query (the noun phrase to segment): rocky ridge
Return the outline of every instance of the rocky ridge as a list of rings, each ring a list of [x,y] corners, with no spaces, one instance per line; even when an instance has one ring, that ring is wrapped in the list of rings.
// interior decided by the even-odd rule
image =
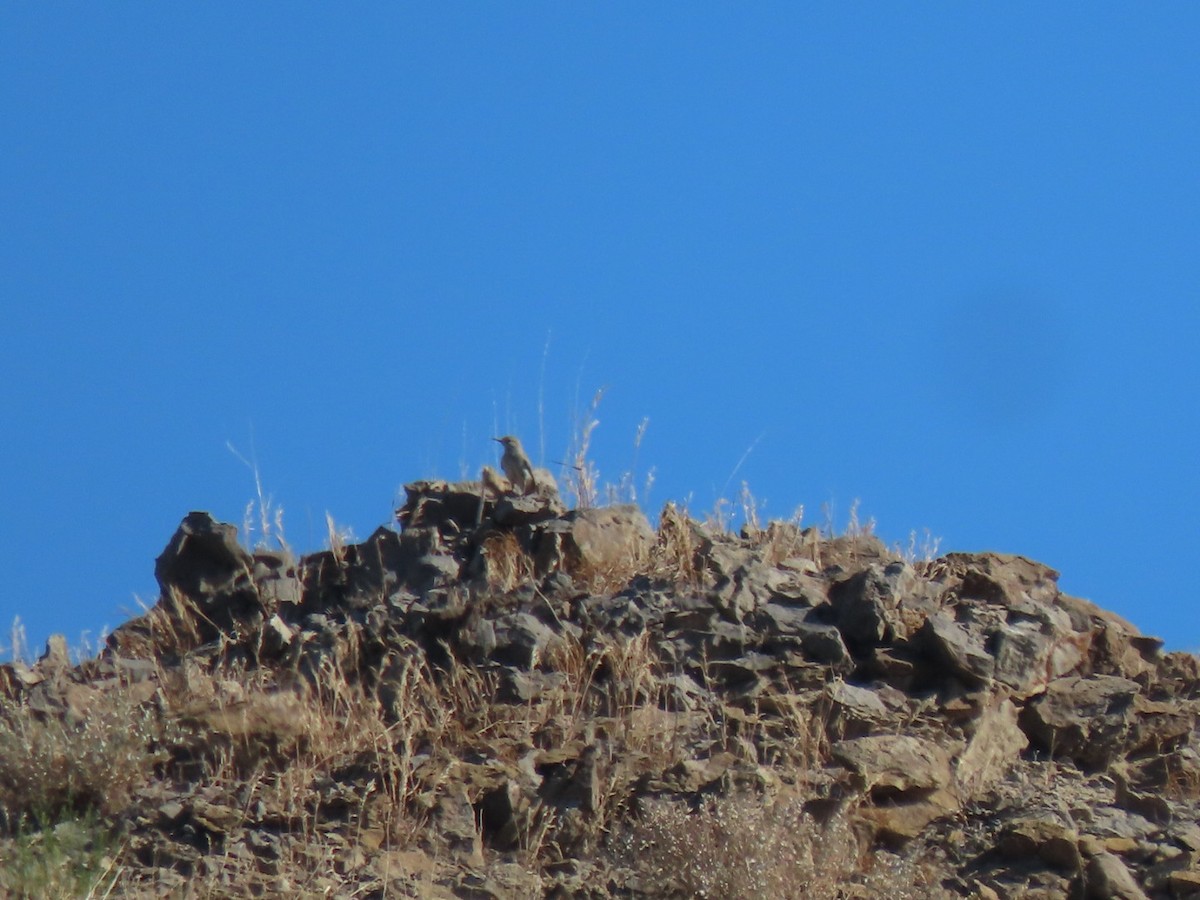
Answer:
[[[107,870],[113,896],[307,895],[445,897],[829,896],[1163,898],[1200,896],[1200,659],[1170,652],[1115,615],[1058,590],[1056,571],[1018,555],[955,552],[930,561],[905,560],[868,534],[832,538],[779,521],[734,535],[701,525],[668,504],[655,530],[636,506],[566,510],[551,487],[521,497],[466,482],[409,484],[397,529],[382,528],[365,541],[306,556],[241,547],[235,528],[196,511],[185,518],[155,565],[161,594],[155,608],[117,629],[98,658],[72,666],[59,640],[35,666],[0,665],[0,719],[12,735],[23,721],[96,740],[104,716],[119,709],[129,764],[101,758],[107,774],[59,767],[60,807],[95,810],[120,841]],[[36,749],[0,765],[0,832],[11,841],[52,786],[36,780]]]

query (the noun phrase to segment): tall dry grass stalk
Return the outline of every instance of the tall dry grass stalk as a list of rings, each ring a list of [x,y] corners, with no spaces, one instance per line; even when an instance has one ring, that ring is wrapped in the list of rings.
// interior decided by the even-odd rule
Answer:
[[[599,424],[596,414],[600,403],[607,389],[602,387],[596,391],[589,406],[577,423],[571,445],[568,450],[568,466],[570,474],[567,480],[571,493],[574,497],[573,507],[580,509],[592,508],[597,505],[599,494],[599,472],[588,455],[593,431]]]

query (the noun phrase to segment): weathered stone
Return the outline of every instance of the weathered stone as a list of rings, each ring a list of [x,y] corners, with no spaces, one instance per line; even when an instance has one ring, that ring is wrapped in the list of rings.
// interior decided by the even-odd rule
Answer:
[[[592,814],[598,809],[600,802],[599,759],[600,749],[595,743],[586,745],[575,758],[556,759],[553,754],[544,754],[535,769],[543,779],[538,795],[546,803],[559,808],[577,808]]]
[[[479,482],[450,483],[438,480],[413,482],[405,485],[406,501],[396,512],[396,517],[404,529],[430,527],[443,531],[459,532],[465,528],[476,527],[494,511],[496,498],[486,496],[482,486]]]
[[[876,691],[839,680],[831,683],[826,689],[826,694],[833,706],[845,715],[864,721],[880,721],[887,717],[888,709]]]
[[[644,514],[636,506],[621,505],[571,511],[561,518],[567,523],[564,552],[568,561],[568,572],[603,575],[611,573],[630,573],[645,561],[655,540],[654,532]]]
[[[207,512],[191,512],[184,519],[166,548],[156,561],[155,575],[164,594],[174,588],[189,598],[208,597],[227,592],[245,584],[253,565],[253,559],[237,542],[237,530],[234,526],[216,522]]]
[[[188,623],[185,631],[194,632],[199,642],[212,640],[223,634],[236,639],[249,636],[250,632],[262,623],[263,607],[252,577],[253,559],[237,542],[235,526],[218,523],[206,512],[192,512],[185,517],[166,548],[156,561],[155,574],[161,589],[161,604],[175,617]]]
[[[970,726],[967,746],[957,759],[954,769],[956,792],[964,802],[992,789],[1011,769],[1029,743],[1018,723],[1018,711],[1012,702],[1006,699],[983,710]]]
[[[856,773],[861,791],[872,801],[859,807],[855,813],[856,820],[868,826],[884,841],[902,843],[916,836],[931,822],[958,809],[959,803],[952,791],[947,789],[951,780],[950,754],[936,745],[911,735],[878,735],[839,741],[833,744],[830,751],[831,757]]]
[[[471,865],[481,865],[483,861],[481,837],[476,825],[475,812],[462,786],[454,786],[439,796],[433,810],[433,820],[439,836],[456,857]]]
[[[1109,612],[1097,608],[1093,619],[1097,624],[1090,654],[1092,670],[1097,673],[1118,675],[1134,679],[1140,678],[1154,671],[1163,645],[1161,639],[1142,636],[1133,625]]]
[[[736,569],[731,577],[724,578],[715,586],[713,594],[717,601],[718,608],[731,618],[739,622],[770,601],[774,595],[770,586],[772,581],[771,574],[774,570],[757,561],[752,561]]]
[[[875,563],[830,587],[829,596],[835,622],[852,652],[859,653],[894,640],[902,640],[908,637],[910,624],[900,612],[901,599],[914,591],[916,584],[915,574],[911,568],[901,563],[894,563],[885,567]]]
[[[805,658],[814,662],[833,666],[842,671],[850,667],[851,657],[842,639],[841,633],[836,627],[813,620],[810,611],[768,603],[751,620],[753,632],[761,635],[763,648],[770,652],[785,648],[798,647]]]
[[[1034,620],[1001,623],[991,638],[995,663],[995,678],[1014,689],[1018,697],[1026,697],[1042,691],[1052,680],[1077,670],[1085,658],[1091,638],[1090,634],[1080,634],[1073,631],[1051,628]]]
[[[958,808],[952,796],[947,791],[933,791],[924,797],[901,803],[859,807],[855,812],[855,820],[871,827],[877,838],[888,844],[899,845],[918,836],[934,821],[952,813]]]
[[[497,785],[483,794],[476,806],[484,840],[489,846],[499,850],[516,850],[524,837],[531,798],[519,780],[505,777]]]
[[[282,607],[297,607],[302,603],[303,583],[297,568],[296,561],[290,552],[258,550],[253,555],[253,565],[252,576],[265,610],[272,612]]]
[[[1019,609],[1028,603],[1043,605],[1054,603],[1059,595],[1057,584],[1059,573],[1051,568],[1018,555],[986,552],[977,554],[961,553],[948,553],[941,561],[958,582],[957,593],[962,597]]]
[[[996,665],[994,660],[972,636],[969,632],[944,613],[936,612],[926,618],[915,639],[918,644],[934,661],[936,667],[960,679],[970,686],[976,687],[989,685]]]
[[[1195,898],[1200,897],[1200,869],[1188,869],[1190,870],[1171,872],[1167,877],[1167,888],[1172,898]]]
[[[1085,897],[1097,900],[1148,900],[1147,896],[1120,858],[1108,852],[1101,852],[1092,857],[1088,862],[1084,874]]]
[[[535,670],[526,671],[518,668],[504,667],[501,672],[501,681],[496,693],[496,700],[500,702],[525,704],[542,698],[548,693],[562,688],[566,681],[565,675],[554,672],[548,673]]]
[[[653,790],[661,790],[665,789],[678,794],[694,794],[711,787],[724,778],[737,761],[731,753],[722,752],[705,759],[683,759],[668,769],[657,779],[648,779],[647,787]]]
[[[895,636],[894,613],[898,601],[877,569],[872,568],[855,572],[831,585],[829,591],[830,610],[833,620],[842,631],[847,641],[855,650],[866,649],[888,642]]]
[[[1172,812],[1169,802],[1159,794],[1139,791],[1129,785],[1128,781],[1120,767],[1115,767],[1113,773],[1115,785],[1114,798],[1117,806],[1136,813],[1153,822],[1165,824],[1171,820]]]
[[[890,711],[875,691],[838,680],[825,686],[823,706],[827,708],[825,732],[832,740],[841,740],[862,737],[881,728],[890,719]]]
[[[264,624],[262,634],[262,648],[267,654],[276,656],[282,654],[295,641],[296,633],[278,614],[273,614]]]
[[[836,742],[830,749],[831,756],[857,773],[863,781],[865,790],[890,799],[907,792],[945,788],[951,781],[950,757],[945,749],[924,739],[908,735],[877,735]]]
[[[1079,836],[1074,830],[1053,820],[1033,818],[1023,818],[1011,823],[1004,828],[997,841],[996,848],[999,853],[1012,860],[1024,860],[1034,855],[1059,869],[1072,874],[1079,872],[1082,866],[1082,858],[1078,846]]]
[[[1030,703],[1021,717],[1021,724],[1034,746],[1056,757],[1073,759],[1083,767],[1101,768],[1122,754],[1126,738],[1133,720],[1133,700],[1139,688],[1135,682],[1115,676],[1095,676],[1090,678],[1074,677],[1060,679],[1050,684],[1045,693]]]
[[[1193,822],[1180,822],[1171,826],[1168,831],[1169,837],[1180,846],[1193,853],[1200,854],[1200,824]]]
[[[494,621],[496,645],[491,654],[492,658],[503,663],[529,669],[537,667],[550,645],[558,638],[553,630],[529,613],[519,612],[505,615]]]

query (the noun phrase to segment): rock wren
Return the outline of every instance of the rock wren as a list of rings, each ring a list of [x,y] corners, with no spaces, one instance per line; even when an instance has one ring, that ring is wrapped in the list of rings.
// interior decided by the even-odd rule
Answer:
[[[517,437],[510,435],[494,439],[505,447],[500,463],[501,468],[517,493],[526,494],[536,487],[534,470]]]

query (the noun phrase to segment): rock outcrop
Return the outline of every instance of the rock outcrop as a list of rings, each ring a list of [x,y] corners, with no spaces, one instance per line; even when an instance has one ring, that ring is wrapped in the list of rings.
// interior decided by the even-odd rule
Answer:
[[[419,482],[408,486],[398,531],[383,527],[364,542],[298,558],[240,547],[234,529],[198,512],[189,513],[157,562],[160,603],[113,634],[101,656],[71,668],[60,645],[34,666],[0,666],[4,714],[83,723],[105,692],[119,692],[161,727],[153,778],[104,810],[125,834],[127,884],[175,889],[218,858],[240,860],[268,882],[315,841],[334,855],[328,889],[367,896],[685,896],[691,863],[665,874],[647,867],[663,841],[646,837],[673,803],[710,826],[732,800],[790,813],[783,836],[845,828],[854,860],[839,876],[843,896],[879,895],[870,871],[884,858],[907,873],[894,896],[1027,897],[1200,897],[1200,665],[1102,609],[1059,591],[1056,571],[1018,555],[953,553],[925,563],[902,559],[868,535],[831,538],[781,523],[736,536],[707,528],[668,506],[655,530],[636,507],[566,510],[553,490],[501,496],[475,483]],[[347,723],[369,706],[381,723],[375,732],[330,738],[331,758],[304,771],[293,762],[316,738],[299,726],[315,696],[343,711]]]

